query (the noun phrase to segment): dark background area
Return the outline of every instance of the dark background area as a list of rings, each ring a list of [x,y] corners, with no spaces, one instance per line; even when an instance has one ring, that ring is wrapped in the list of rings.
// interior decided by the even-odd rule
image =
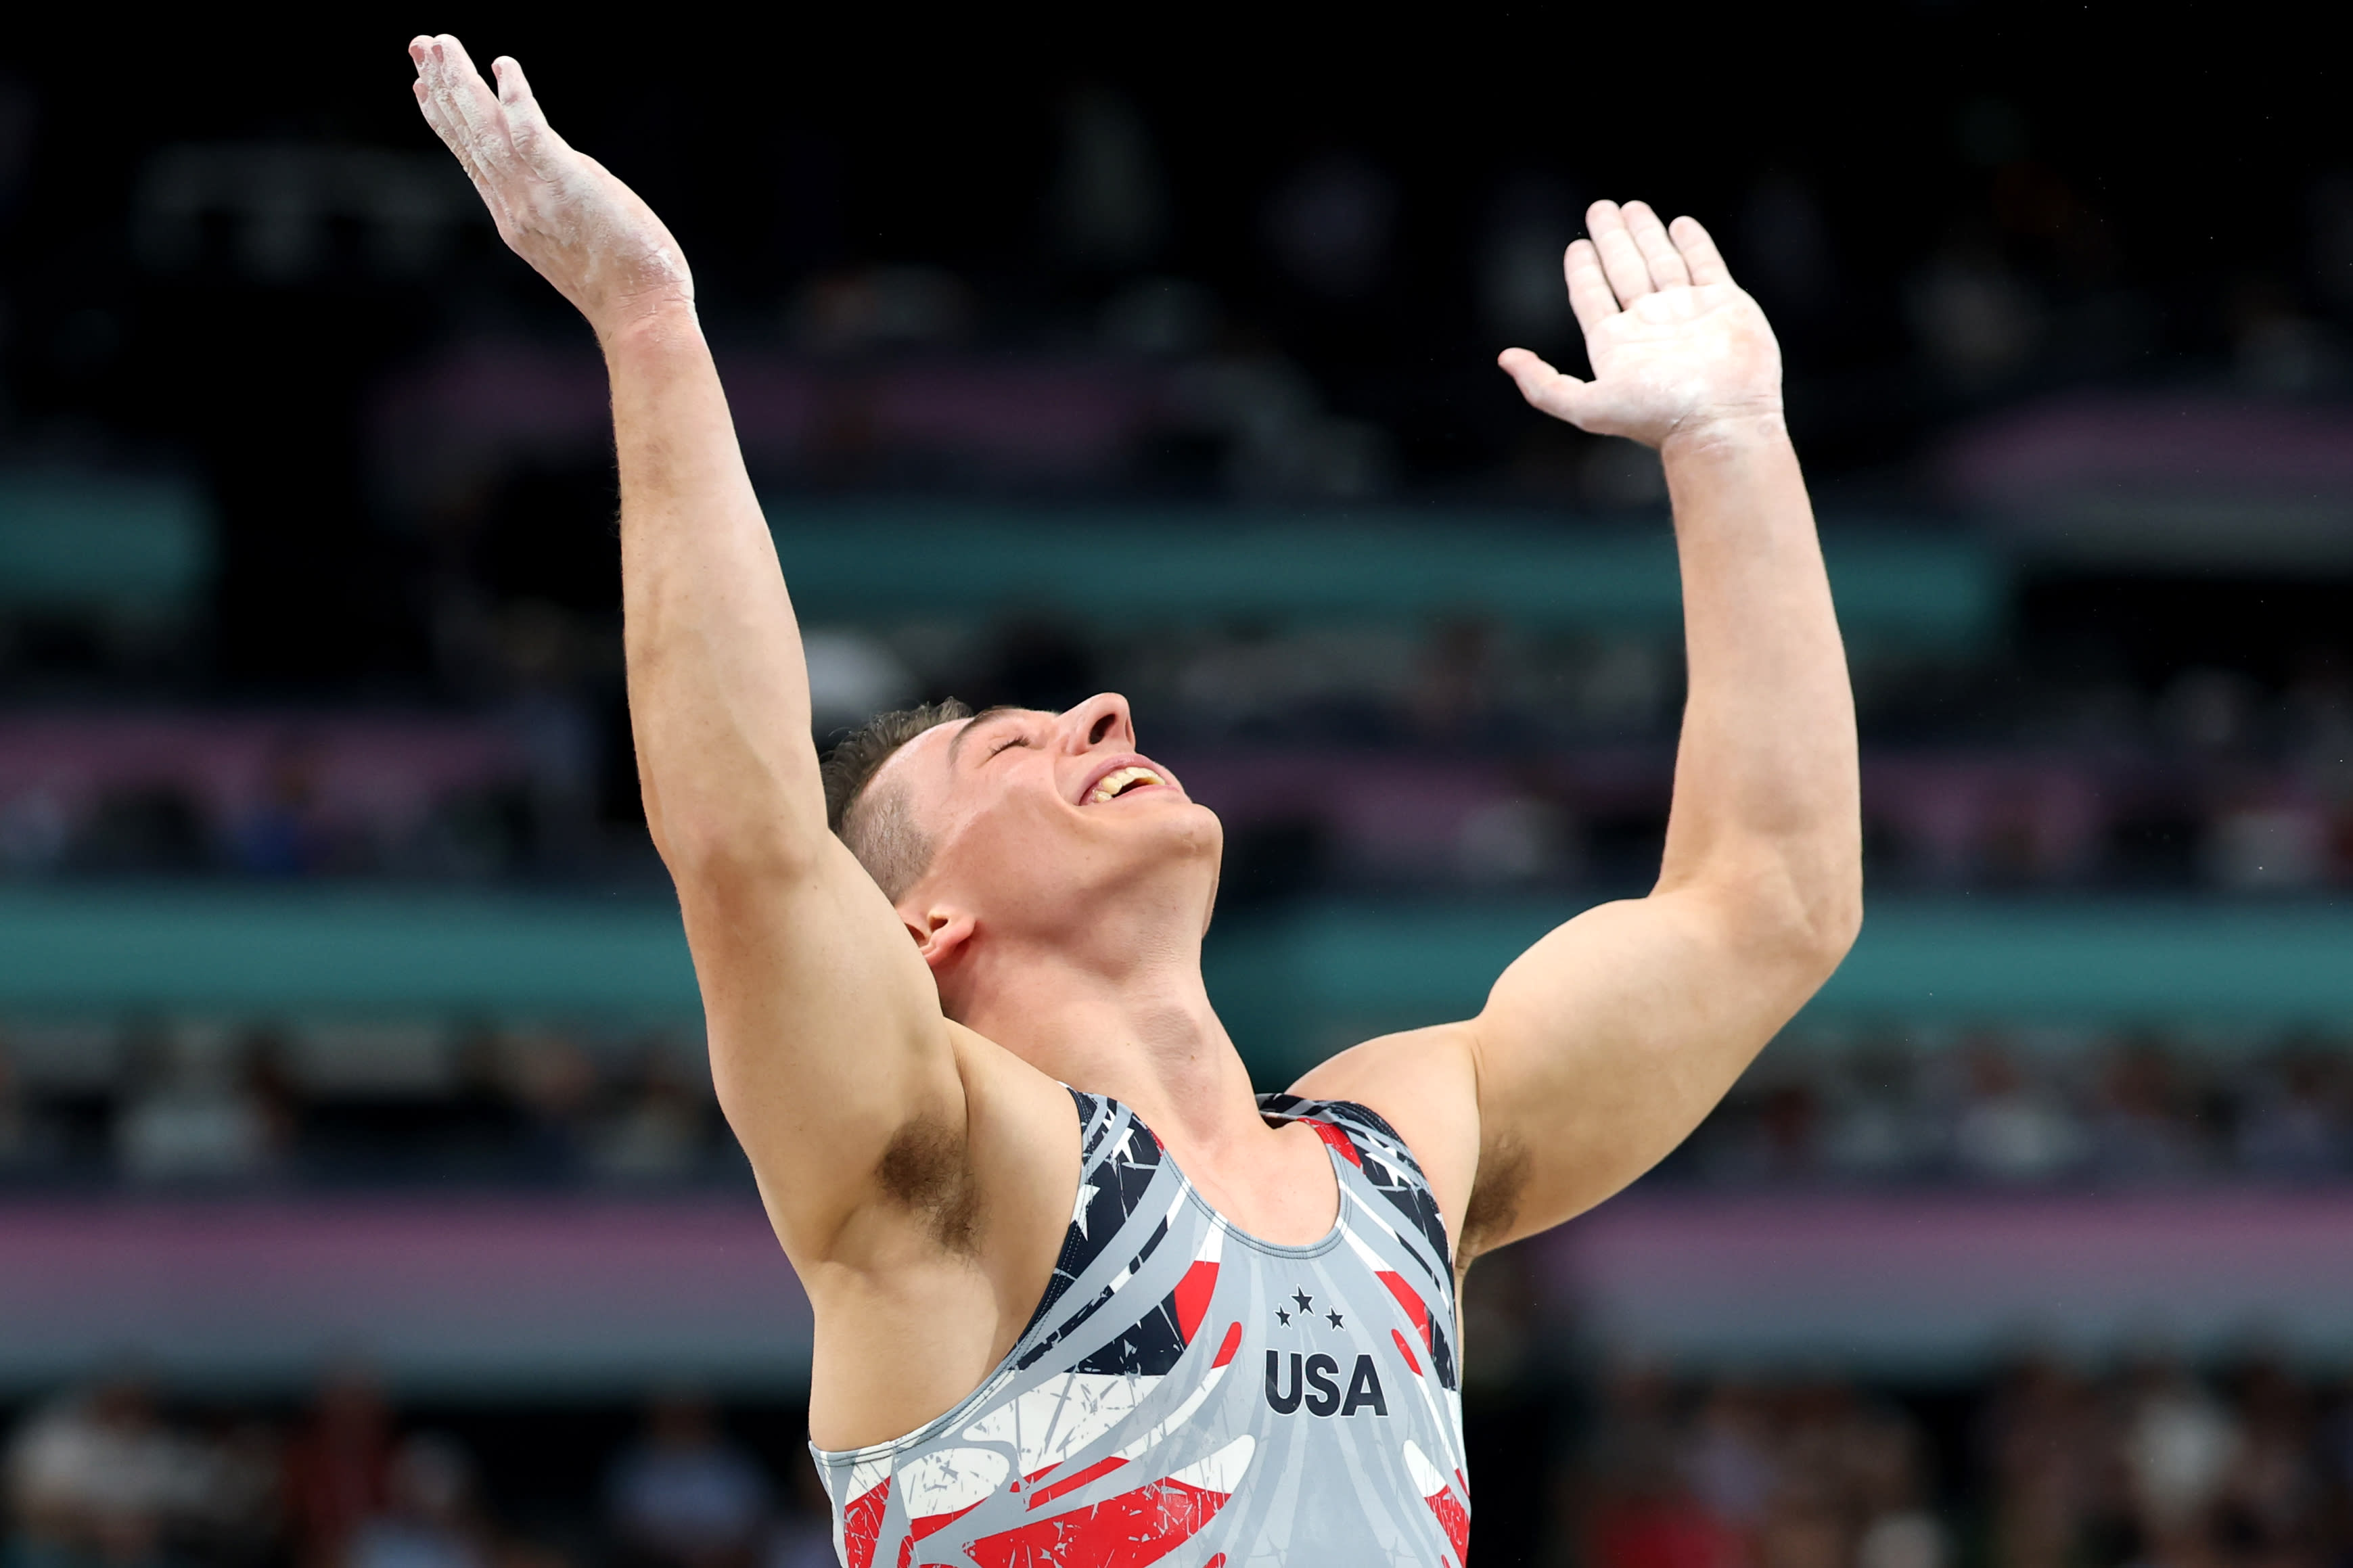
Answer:
[[[795,300],[817,282],[893,264],[944,268],[968,291],[956,337],[963,350],[1044,353],[1088,344],[1106,302],[1139,276],[1184,279],[1208,291],[1227,339],[1287,355],[1334,411],[1385,431],[1399,495],[1576,501],[1576,437],[1532,419],[1491,362],[1510,331],[1482,305],[1481,269],[1521,226],[1573,235],[1585,201],[1636,195],[1709,220],[1785,340],[1792,424],[1826,504],[1945,505],[1928,462],[1937,435],[1974,412],[2060,387],[2245,383],[2265,321],[2305,321],[2326,349],[2288,394],[2332,385],[2353,286],[2353,195],[2327,54],[2216,9],[2159,13],[1954,4],[1892,6],[1850,16],[1600,20],[1565,9],[1398,29],[1268,18],[1138,30],[808,16],[744,28],[607,32],[485,11],[448,18],[480,52],[521,55],[558,127],[643,192],[688,247],[710,331],[722,344],[789,342]],[[139,254],[133,195],[161,146],[235,142],[437,153],[408,101],[398,28],[346,16],[290,28],[215,30],[166,20],[126,44],[38,21],[11,47],[5,251],[11,446],[195,465],[217,499],[224,544],[208,678],[224,690],[432,691],[433,540],[373,489],[358,434],[370,388],[450,340],[491,331],[585,341],[565,305],[472,223],[406,276],[371,258],[364,225],[331,218],[290,258],[257,263],[222,222],[166,267]],[[534,521],[527,503],[475,567],[500,592],[609,608],[611,551],[595,530]],[[1981,278],[2033,319],[2024,349],[1944,365],[1924,315],[1942,268]],[[1078,125],[1100,110],[1151,177],[1125,214],[1069,218]],[[1215,489],[1214,468],[1171,450],[1107,481],[1113,492]],[[1285,184],[1305,180],[1337,214],[1338,237],[1280,239]],[[1559,320],[1537,349],[1577,359]]]

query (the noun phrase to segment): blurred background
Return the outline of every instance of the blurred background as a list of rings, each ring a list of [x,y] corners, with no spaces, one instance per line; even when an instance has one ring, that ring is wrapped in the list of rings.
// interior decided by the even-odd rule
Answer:
[[[1915,0],[1843,16],[1423,16],[1325,27],[1209,13],[1050,24],[809,16],[610,30],[494,11],[309,19],[264,37],[196,22],[15,21],[0,52],[0,1446],[9,1568],[790,1568],[830,1559],[803,1453],[807,1315],[711,1098],[691,968],[637,800],[620,661],[614,488],[601,373],[586,330],[497,240],[410,102],[402,43],[421,24],[523,58],[556,125],[644,193],[681,238],[807,637],[821,739],[879,708],[936,696],[1055,706],[1111,687],[1229,836],[1210,983],[1263,1088],[1365,1034],[1464,1015],[1526,940],[1656,868],[1681,693],[1678,590],[1656,459],[1533,415],[1491,363],[1508,342],[1582,365],[1557,268],[1589,199],[1637,196],[1704,217],[1778,328],[1862,702],[1871,917],[1852,961],[1682,1152],[1594,1215],[1480,1263],[1464,1306],[1482,1562],[1672,1568],[2316,1568],[2353,1555],[2353,162],[2335,74],[2287,17]]]

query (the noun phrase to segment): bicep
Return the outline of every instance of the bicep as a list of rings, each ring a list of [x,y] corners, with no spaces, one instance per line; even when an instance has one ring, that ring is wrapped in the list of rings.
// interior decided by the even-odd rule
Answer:
[[[954,1137],[964,1128],[964,1099],[955,1055],[930,973],[890,905],[847,849],[828,835],[810,862],[792,871],[735,871],[681,879],[681,906],[704,1004],[715,1084],[731,1125],[754,1163],[782,1240],[797,1264],[822,1260],[853,1213],[871,1196],[885,1152],[906,1130],[935,1124]]]
[[[1557,1225],[1611,1195],[1657,1163],[1693,1131],[1820,981],[1704,892],[1678,891],[1598,906],[1550,932],[1504,971],[1469,1031],[1476,1064],[1484,1179],[1508,1183],[1511,1192],[1482,1194],[1500,1207],[1493,1246]]]

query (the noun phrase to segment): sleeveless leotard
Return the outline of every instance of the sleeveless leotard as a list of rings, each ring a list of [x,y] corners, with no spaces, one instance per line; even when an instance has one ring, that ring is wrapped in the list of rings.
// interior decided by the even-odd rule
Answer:
[[[812,1450],[836,1513],[836,1546],[848,1568],[1137,1568],[1164,1561],[1175,1568],[1361,1568],[1373,1564],[1462,1568],[1470,1520],[1456,1363],[1453,1273],[1438,1207],[1418,1163],[1388,1122],[1361,1105],[1263,1095],[1259,1106],[1269,1121],[1306,1121],[1328,1146],[1342,1194],[1337,1222],[1324,1239],[1304,1247],[1267,1244],[1227,1224],[1194,1189],[1148,1129],[1119,1102],[1075,1090],[1083,1155],[1076,1205],[1056,1269],[1030,1323],[987,1382],[954,1409],[897,1441],[848,1451]]]

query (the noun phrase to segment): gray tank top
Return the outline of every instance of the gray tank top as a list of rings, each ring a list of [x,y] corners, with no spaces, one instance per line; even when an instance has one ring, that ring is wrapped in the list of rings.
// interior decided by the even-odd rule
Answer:
[[[1261,1096],[1266,1120],[1308,1121],[1329,1147],[1342,1197],[1335,1229],[1311,1247],[1271,1246],[1231,1226],[1208,1206],[1140,1121],[1119,1102],[1072,1089],[1082,1129],[1082,1166],[1074,1211],[1055,1273],[1029,1324],[985,1384],[954,1409],[897,1441],[849,1451],[811,1449],[835,1510],[837,1549],[848,1568],[1090,1568],[1404,1565],[1462,1568],[1470,1516],[1456,1366],[1453,1273],[1437,1205],[1415,1159],[1384,1120],[1358,1104]]]

